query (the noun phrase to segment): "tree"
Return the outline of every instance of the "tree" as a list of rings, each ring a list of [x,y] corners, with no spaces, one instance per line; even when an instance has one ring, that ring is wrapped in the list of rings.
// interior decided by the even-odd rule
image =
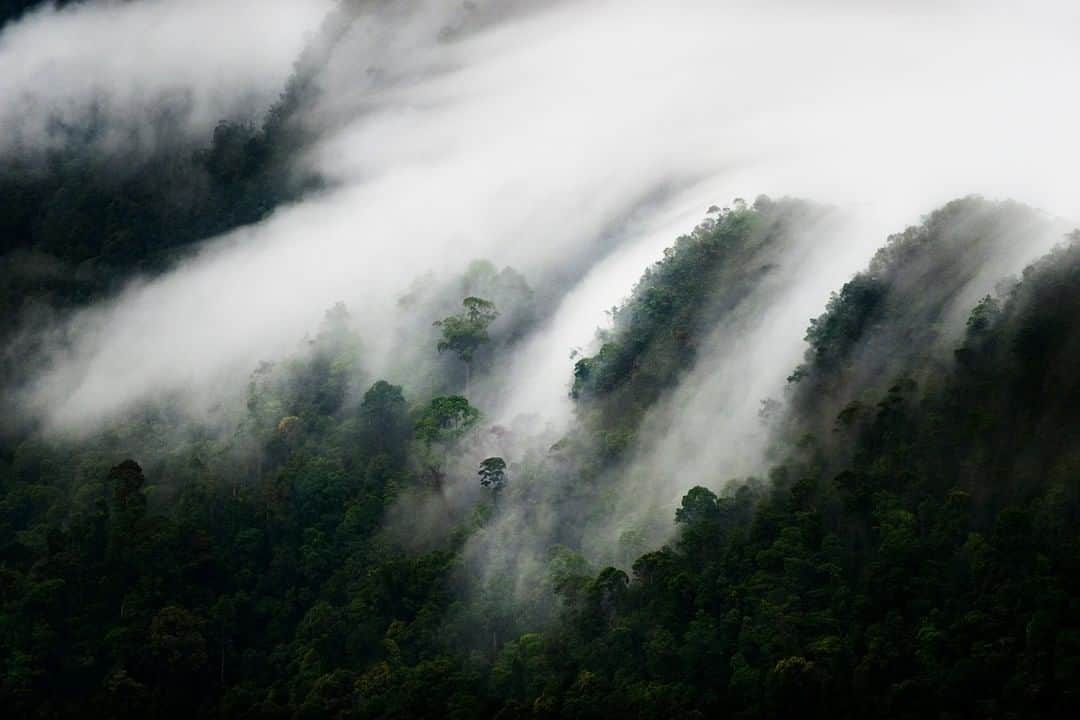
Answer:
[[[429,446],[435,443],[449,444],[457,439],[476,423],[480,416],[479,410],[469,404],[465,397],[456,395],[433,398],[428,407],[423,410],[415,424],[415,436]]]
[[[676,510],[675,517],[676,522],[690,526],[697,525],[703,525],[716,522],[720,518],[719,500],[715,493],[701,486],[695,486],[689,490],[682,500],[681,507]]]
[[[110,469],[108,476],[108,480],[112,486],[114,503],[113,512],[118,515],[123,515],[136,519],[140,518],[146,511],[146,498],[142,491],[146,481],[142,469],[134,460],[128,459]]]
[[[147,499],[144,492],[145,478],[141,467],[134,460],[128,459],[108,470],[107,482],[112,490],[113,502],[110,512],[106,555],[113,577],[113,588],[120,600],[120,616],[125,616],[124,598],[135,580],[146,569],[141,562],[146,559],[146,544],[145,519],[147,511]]]
[[[379,380],[365,393],[361,406],[361,420],[362,436],[367,449],[376,453],[388,452],[395,457],[403,456],[410,432],[408,424],[407,407],[401,386],[393,385],[383,380]]]
[[[433,325],[442,329],[442,336],[437,345],[438,352],[449,350],[455,352],[465,365],[466,375],[466,394],[469,388],[472,362],[477,349],[490,340],[487,329],[499,314],[493,302],[474,296],[470,296],[463,299],[464,312],[436,321]]]
[[[499,494],[503,488],[506,482],[506,469],[507,465],[504,459],[500,457],[489,457],[482,461],[479,468],[478,473],[482,485],[486,488],[490,488],[496,501]]]
[[[421,462],[425,467],[425,473],[433,487],[440,490],[443,476],[442,465],[449,448],[469,430],[479,419],[481,413],[462,396],[435,397],[419,416],[415,424],[415,437],[421,441]],[[436,452],[436,447],[442,447],[442,452]]]

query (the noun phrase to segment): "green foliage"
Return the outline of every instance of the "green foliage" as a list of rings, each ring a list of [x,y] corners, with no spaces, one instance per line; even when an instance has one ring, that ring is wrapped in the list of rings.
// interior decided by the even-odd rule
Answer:
[[[442,330],[442,337],[437,346],[439,352],[450,350],[454,351],[464,363],[470,363],[477,348],[490,340],[486,329],[499,314],[491,302],[475,297],[465,297],[462,302],[465,311],[459,315],[450,316],[433,324]]]
[[[719,210],[665,251],[662,259],[646,270],[627,301],[612,310],[613,328],[600,334],[601,346],[595,355],[581,358],[575,363],[571,393],[584,426],[605,439],[599,444],[603,462],[611,462],[633,443],[641,418],[662,394],[672,389],[695,362],[700,346],[710,330],[745,311],[752,293],[771,278],[796,228],[821,220],[828,210],[792,199],[772,200],[762,195],[751,207],[738,200],[731,209]]]
[[[442,587],[453,557],[446,551],[416,556],[388,546],[377,537],[386,510],[413,480],[409,467],[414,428],[402,388],[383,381],[357,389],[359,348],[343,305],[330,310],[316,335],[292,359],[262,366],[252,377],[246,410],[233,432],[215,436],[171,422],[139,423],[130,418],[77,444],[26,442],[0,458],[0,663],[6,668],[0,696],[3,705],[25,716],[190,717],[211,714],[263,714],[281,707],[307,713],[354,704],[352,678],[370,663],[416,659],[433,652],[434,623],[451,601]],[[453,418],[475,419],[475,410],[452,401],[438,405],[441,437],[455,432]],[[129,459],[110,467],[101,461],[127,445],[152,459],[144,467]],[[398,636],[392,649],[387,634],[396,623],[410,624],[412,636]]]
[[[139,146],[133,133],[130,146],[100,141],[108,130],[102,122],[77,123],[72,129],[56,124],[48,151],[9,152],[0,163],[0,339],[13,350],[0,361],[0,379],[9,385],[25,381],[28,367],[19,361],[39,350],[40,335],[22,331],[54,322],[57,314],[113,296],[135,276],[153,276],[175,266],[202,241],[263,219],[276,207],[318,187],[321,180],[292,166],[308,140],[293,118],[304,85],[296,75],[261,123],[239,120],[222,121],[203,142],[189,140],[166,111],[153,129],[154,147]],[[34,4],[18,1],[0,5],[0,23]]]
[[[468,400],[461,396],[435,397],[418,417],[415,424],[415,436],[429,445],[436,443],[449,443],[459,438],[478,422],[480,415],[479,411],[469,404]]]
[[[875,255],[867,269],[856,276],[831,297],[823,314],[811,320],[805,338],[808,344],[804,361],[790,376],[796,423],[791,434],[816,433],[843,408],[881,391],[900,376],[931,383],[945,369],[955,332],[948,324],[957,298],[986,280],[979,275],[985,271],[985,258],[1014,251],[1013,247],[1046,230],[1043,214],[1013,202],[990,202],[974,196],[954,201],[927,216],[922,223],[890,237]],[[991,298],[978,305],[971,329],[977,332],[994,318],[996,301]]]
[[[478,472],[482,486],[490,489],[495,497],[501,492],[507,480],[506,470],[507,465],[504,459],[500,457],[489,457],[481,462]]]
[[[1080,314],[1080,244],[1056,250],[1028,270],[1004,302],[983,299],[972,313],[964,346],[942,381],[923,390],[902,376],[862,409],[851,452],[830,456],[827,464],[796,451],[772,475],[772,483],[721,496],[701,487],[688,492],[675,516],[682,530],[674,546],[640,557],[629,582],[610,568],[584,587],[564,584],[565,620],[542,653],[522,661],[502,708],[534,708],[526,716],[655,716],[672,715],[770,717],[1060,716],[1071,712],[1080,682],[1077,565],[1080,476],[1072,441],[1080,431],[1080,340],[1063,322]],[[842,344],[859,333],[825,333]],[[830,320],[833,329],[858,326]],[[832,309],[855,302],[848,294]]]
[[[196,148],[177,140],[173,148],[146,157],[137,149],[111,163],[81,141],[57,149],[50,158],[6,159],[0,177],[0,237],[4,238],[8,261],[0,280],[0,309],[7,317],[30,296],[65,306],[108,293],[122,284],[131,271],[156,272],[168,267],[193,243],[265,217],[277,204],[295,197],[303,188],[286,175],[286,150],[272,129],[234,123],[221,123],[204,148]]]
[[[687,366],[698,338],[740,303],[756,282],[744,269],[767,266],[780,226],[803,211],[764,201],[724,213],[682,242],[642,281],[600,353],[577,364],[581,435],[514,463],[514,483],[506,485],[507,459],[487,456],[477,476],[502,498],[417,548],[384,533],[388,513],[411,520],[429,498],[455,522],[444,496],[428,492],[425,474],[452,459],[476,468],[467,437],[481,413],[461,395],[441,395],[409,407],[410,389],[363,376],[361,346],[344,306],[334,307],[300,352],[253,372],[245,404],[222,421],[223,433],[192,425],[164,401],[72,441],[29,437],[0,448],[0,704],[13,717],[663,718],[674,717],[1069,717],[1080,687],[1080,457],[1075,442],[1080,433],[1080,243],[1066,244],[1032,266],[1009,292],[979,301],[941,358],[873,351],[938,336],[947,294],[909,289],[956,273],[978,238],[950,236],[938,218],[892,242],[865,273],[844,287],[812,326],[793,422],[807,425],[824,415],[833,440],[813,445],[782,441],[767,481],[746,479],[721,491],[692,487],[672,514],[677,532],[669,545],[640,553],[629,569],[590,567],[583,554],[592,514],[608,511],[601,472],[632,442],[640,414]],[[551,529],[550,547],[497,557],[493,583],[463,591],[481,540],[509,550],[520,540],[507,522],[539,514]],[[947,210],[970,220],[978,233],[995,226],[995,211],[964,203]],[[479,283],[494,271],[479,264],[466,275]],[[537,568],[513,567],[524,556]]]

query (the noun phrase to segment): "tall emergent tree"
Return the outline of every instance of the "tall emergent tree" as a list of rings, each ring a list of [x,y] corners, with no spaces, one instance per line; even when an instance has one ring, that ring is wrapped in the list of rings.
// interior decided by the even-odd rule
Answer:
[[[462,396],[447,396],[432,399],[430,405],[421,411],[415,422],[414,431],[415,436],[420,443],[417,449],[424,472],[433,488],[441,491],[444,476],[443,469],[448,453],[455,443],[477,423],[481,413]]]
[[[468,395],[471,373],[471,368],[475,352],[480,346],[489,341],[488,327],[500,315],[493,302],[474,296],[470,296],[463,299],[462,303],[464,311],[435,322],[434,326],[441,328],[442,336],[437,346],[439,352],[450,350],[454,351],[465,365],[465,388]]]
[[[507,480],[506,473],[506,463],[504,459],[500,457],[489,457],[482,461],[479,468],[478,473],[482,485],[487,488],[491,489],[493,497],[496,501]]]

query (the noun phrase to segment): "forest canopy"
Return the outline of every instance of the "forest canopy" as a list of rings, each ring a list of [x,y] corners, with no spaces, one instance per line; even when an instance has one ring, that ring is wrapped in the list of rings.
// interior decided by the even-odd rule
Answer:
[[[1067,90],[1077,58],[1073,7],[988,12],[982,3],[816,3],[809,12],[779,3],[623,3],[541,0],[229,0],[0,0],[0,710],[4,718],[645,720],[1080,717],[1080,241],[1071,169],[1079,107]],[[724,200],[731,188],[798,193]]]
[[[767,474],[715,489],[692,487],[671,515],[673,538],[623,568],[591,566],[581,544],[589,516],[557,531],[522,599],[498,590],[523,570],[506,566],[479,586],[467,578],[473,543],[507,529],[498,519],[539,502],[599,505],[643,411],[693,364],[696,341],[760,280],[760,248],[776,241],[778,201],[764,199],[716,215],[672,247],[642,278],[594,355],[576,361],[572,393],[578,408],[577,429],[540,459],[483,457],[473,465],[475,513],[455,511],[445,478],[488,429],[483,411],[462,394],[437,396],[362,375],[363,345],[343,304],[331,309],[308,346],[289,359],[256,368],[232,434],[209,433],[163,404],[132,414],[76,442],[29,434],[4,445],[0,510],[4,705],[24,715],[44,716],[437,717],[787,716],[906,717],[932,712],[1020,717],[1059,714],[1076,701],[1080,667],[1077,566],[1079,384],[1080,250],[1075,233],[999,295],[978,299],[945,353],[909,352],[912,333],[940,333],[944,306],[894,298],[911,272],[956,274],[948,265],[982,235],[952,236],[940,214],[890,240],[868,269],[843,286],[809,327],[806,363],[794,371]],[[427,352],[479,348],[498,310],[487,300],[465,295],[463,312],[438,321]],[[441,541],[420,549],[385,530],[392,517],[439,496],[456,524]],[[1030,211],[968,198],[941,211],[982,217]],[[466,379],[450,364],[445,384],[464,393]],[[864,352],[885,342],[894,352]]]

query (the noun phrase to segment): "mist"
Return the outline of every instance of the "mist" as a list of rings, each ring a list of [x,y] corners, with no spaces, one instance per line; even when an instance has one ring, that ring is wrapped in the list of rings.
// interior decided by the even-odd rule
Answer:
[[[1080,102],[1075,94],[1080,8],[1073,0],[91,0],[40,4],[0,27],[0,292],[0,568],[4,577],[1,705],[48,716],[491,717],[1061,715],[1080,687],[1077,606],[1080,259]]]
[[[201,256],[167,277],[134,287],[109,306],[91,309],[73,319],[74,349],[52,362],[32,400],[58,426],[113,412],[155,390],[183,388],[278,352],[298,341],[336,299],[358,310],[376,373],[386,365],[377,342],[392,324],[393,302],[414,276],[479,257],[515,267],[533,279],[555,271],[569,256],[591,265],[626,249],[606,236],[661,184],[709,185],[700,208],[738,196],[793,194],[838,205],[858,218],[867,231],[835,265],[853,271],[886,236],[939,203],[960,194],[1012,195],[1056,213],[1078,215],[1066,158],[1078,156],[1073,122],[1080,113],[1065,89],[1075,53],[1065,29],[1073,13],[1065,2],[1019,12],[960,3],[930,9],[934,27],[926,29],[928,8],[881,3],[854,11],[847,3],[818,3],[795,10],[777,2],[754,10],[739,5],[587,2],[509,17],[458,38],[442,34],[448,11],[418,3],[399,24],[382,23],[375,5],[335,47],[316,106],[306,109],[313,122],[336,118],[309,161],[337,182],[336,189],[208,246]],[[5,31],[5,52],[31,68],[36,56],[20,49],[35,29],[78,32],[80,17],[97,28],[93,13],[168,11],[169,3],[38,12]],[[642,269],[638,257],[617,272],[579,273],[605,301],[593,314],[620,300]],[[148,83],[171,73],[113,56],[120,83]],[[532,381],[560,398],[570,360]],[[74,83],[77,69],[51,58],[52,71]],[[387,34],[374,53],[369,40],[373,27]],[[176,349],[185,348],[185,373],[175,372]],[[952,37],[963,30],[965,52],[955,52]],[[376,67],[380,80],[355,82]],[[63,402],[48,397],[49,388],[62,388]],[[197,67],[198,56],[170,47]],[[579,336],[560,356],[591,339]],[[802,314],[815,315],[824,297]],[[230,6],[242,22],[245,6]]]
[[[866,264],[885,238],[951,198],[972,193],[1020,199],[1059,217],[1080,218],[1075,182],[1080,107],[1069,88],[1080,53],[1073,41],[1077,12],[1071,3],[703,3],[588,2],[461,6],[442,3],[344,4],[316,37],[318,3],[282,3],[283,17],[250,3],[229,4],[226,26],[198,48],[175,40],[178,3],[97,4],[31,14],[0,34],[0,58],[17,71],[0,84],[0,97],[20,98],[18,119],[3,120],[19,144],[50,143],[52,122],[103,107],[105,128],[124,134],[179,91],[187,100],[186,121],[194,133],[224,116],[266,106],[282,86],[306,34],[319,51],[306,104],[296,112],[317,139],[299,163],[326,179],[324,188],[256,225],[205,242],[197,256],[162,277],[137,280],[118,296],[39,331],[52,337],[33,383],[14,392],[20,413],[39,419],[52,433],[72,436],[162,393],[182,397],[191,417],[200,418],[260,362],[292,352],[335,302],[344,300],[365,343],[365,371],[421,394],[394,351],[412,321],[397,301],[426,274],[446,283],[478,258],[519,270],[547,302],[533,333],[514,345],[477,384],[473,396],[489,422],[528,428],[500,446],[487,436],[470,441],[448,479],[458,518],[476,500],[474,460],[499,450],[516,463],[573,427],[568,392],[575,350],[592,350],[607,309],[625,299],[644,268],[716,205],[761,194],[801,196],[833,209],[794,240],[777,276],[711,334],[691,375],[645,419],[647,443],[635,449],[616,486],[623,488],[606,530],[594,542],[593,557],[620,559],[619,536],[670,513],[682,491],[762,470],[766,435],[756,416],[762,400],[779,395],[805,347],[802,332],[837,287]],[[499,556],[535,566],[561,511],[537,506],[506,503],[492,537],[512,527],[519,539]],[[980,260],[981,288],[1022,268],[1053,240]],[[202,37],[202,22],[222,24],[213,4],[184,4],[181,36]],[[154,52],[91,53],[123,31],[140,36]],[[83,87],[84,51],[104,59],[99,84]],[[83,38],[78,53],[40,40],[68,36]],[[162,46],[140,26],[168,25],[170,42]],[[442,507],[414,514],[446,530]],[[491,544],[481,536],[472,552],[495,558]],[[265,33],[249,32],[248,22],[271,23]]]
[[[128,156],[132,151],[151,152],[164,142],[183,142],[202,138],[222,119],[250,119],[266,111],[280,94],[303,47],[314,36],[333,0],[234,0],[224,3],[201,0],[143,0],[139,2],[89,1],[58,8],[47,2],[0,29],[0,153],[33,155],[89,138],[99,153]]]

